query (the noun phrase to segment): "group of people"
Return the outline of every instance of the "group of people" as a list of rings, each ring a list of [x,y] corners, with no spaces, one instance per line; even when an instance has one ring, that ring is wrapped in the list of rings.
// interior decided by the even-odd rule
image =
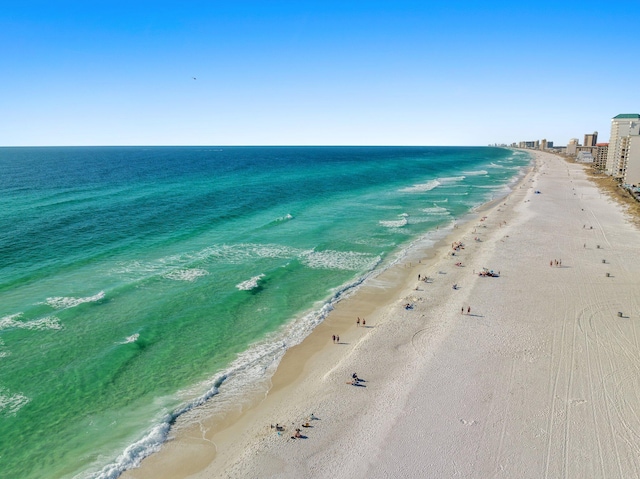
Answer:
[[[357,317],[356,325],[358,328],[362,324],[363,327],[366,327],[366,319],[364,318]],[[332,339],[334,343],[340,343],[340,339],[339,335],[334,335],[336,334],[332,335]]]
[[[346,382],[348,383],[346,384],[350,384],[355,386],[359,386],[361,381],[362,381],[357,375],[355,372],[352,375],[351,380]]]
[[[306,439],[307,437],[301,434],[301,428],[296,428],[293,435],[292,434],[291,439]],[[282,435],[285,430],[285,426],[276,423],[274,427],[273,423],[270,427],[276,430],[278,435]],[[306,428],[310,428],[312,427],[309,421],[318,420],[318,419],[312,412],[308,419],[301,427]]]
[[[562,262],[560,258],[560,260],[558,260],[555,259],[550,261],[550,265],[551,267],[556,266],[560,267],[562,266]],[[585,246],[586,248],[586,245]]]
[[[478,273],[479,276],[486,277],[499,277],[500,275],[500,271],[496,272],[495,272],[492,270],[488,270],[487,268],[483,268],[483,270]]]

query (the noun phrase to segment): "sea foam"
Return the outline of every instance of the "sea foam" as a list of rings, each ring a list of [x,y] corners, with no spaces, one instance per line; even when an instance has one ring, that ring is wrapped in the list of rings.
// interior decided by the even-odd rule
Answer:
[[[399,191],[403,192],[414,193],[426,192],[432,190],[437,187],[442,183],[437,180],[431,180],[427,182],[420,184],[414,184],[413,186],[400,189]]]
[[[74,479],[117,479],[125,470],[139,467],[143,459],[153,453],[159,451],[162,444],[166,439],[172,423],[175,418],[171,414],[162,422],[154,427],[140,440],[127,447],[117,458],[114,462],[104,467],[99,471],[86,473],[75,476]]]
[[[467,171],[463,172],[465,176],[476,176],[487,175],[488,173],[488,171],[484,170],[479,170],[477,171]]]
[[[405,226],[409,223],[406,217],[403,217],[399,220],[381,220],[380,219],[379,224],[387,228],[400,228]]]
[[[380,261],[380,257],[364,253],[348,251],[332,251],[312,251],[302,256],[302,261],[307,267],[317,269],[333,269],[355,271],[359,271],[372,269]]]
[[[139,333],[136,333],[132,335],[127,337],[126,339],[117,344],[128,344],[133,343],[137,341],[140,335]]]
[[[35,330],[61,330],[62,326],[59,319],[53,316],[48,316],[43,318],[27,321],[17,320],[22,317],[22,313],[18,313],[0,318],[0,330],[16,328],[20,329]]]
[[[247,280],[236,285],[237,289],[246,291],[254,289],[258,287],[260,279],[261,279],[265,276],[264,274],[260,274],[260,275],[252,277],[251,279]]]
[[[53,297],[47,298],[45,303],[55,309],[66,309],[70,308],[75,307],[81,304],[91,302],[97,302],[105,297],[104,291],[100,291],[100,292],[92,296],[82,298],[68,297]]]
[[[437,182],[438,181],[439,181],[441,185],[448,185],[454,183],[456,183],[462,181],[467,177],[463,176],[456,176],[454,177],[448,177],[438,178]]]
[[[164,278],[176,281],[185,281],[192,282],[201,277],[208,275],[208,271],[201,269],[194,268],[190,269],[180,269],[171,271],[163,275]]]
[[[286,214],[285,216],[277,218],[276,221],[278,222],[282,222],[290,220],[294,218],[291,214]]]
[[[428,215],[445,216],[450,215],[449,211],[446,209],[442,207],[435,205],[437,206],[427,208],[423,208],[421,211],[430,214]]]
[[[23,407],[30,402],[31,399],[20,393],[12,393],[6,389],[0,387],[0,417],[5,416],[14,416]]]

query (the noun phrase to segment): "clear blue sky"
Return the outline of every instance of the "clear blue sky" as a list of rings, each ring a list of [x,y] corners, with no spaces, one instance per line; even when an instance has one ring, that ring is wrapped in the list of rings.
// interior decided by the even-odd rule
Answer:
[[[640,64],[637,45],[640,5],[639,0],[577,1],[406,1],[267,1],[128,1],[0,0],[0,145],[474,145],[546,138],[558,144],[597,130],[601,142],[609,139],[610,119],[618,113],[640,113]]]

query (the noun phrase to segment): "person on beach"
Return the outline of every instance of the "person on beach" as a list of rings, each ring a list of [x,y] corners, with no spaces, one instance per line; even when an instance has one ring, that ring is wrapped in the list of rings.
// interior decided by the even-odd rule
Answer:
[[[358,316],[357,320],[357,324],[356,322],[358,328],[360,325],[360,319]]]
[[[366,325],[366,321],[364,317],[362,320],[362,326],[365,327]]]
[[[336,343],[340,343],[340,339],[339,335],[336,335]]]
[[[336,341],[336,335],[333,335],[332,337],[334,344]]]
[[[467,314],[470,314],[470,305],[467,309]]]
[[[461,314],[464,314],[464,305],[461,309]]]

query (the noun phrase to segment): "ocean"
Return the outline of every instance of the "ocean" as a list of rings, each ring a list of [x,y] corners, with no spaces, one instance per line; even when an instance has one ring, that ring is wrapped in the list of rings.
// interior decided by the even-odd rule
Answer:
[[[211,404],[232,402],[272,372],[287,348],[300,342],[325,317],[337,300],[398,259],[412,242],[447,229],[479,205],[505,195],[531,160],[525,151],[483,147],[54,147],[50,148],[0,148],[0,475],[4,478],[114,478],[160,447],[176,418],[206,401]]]

